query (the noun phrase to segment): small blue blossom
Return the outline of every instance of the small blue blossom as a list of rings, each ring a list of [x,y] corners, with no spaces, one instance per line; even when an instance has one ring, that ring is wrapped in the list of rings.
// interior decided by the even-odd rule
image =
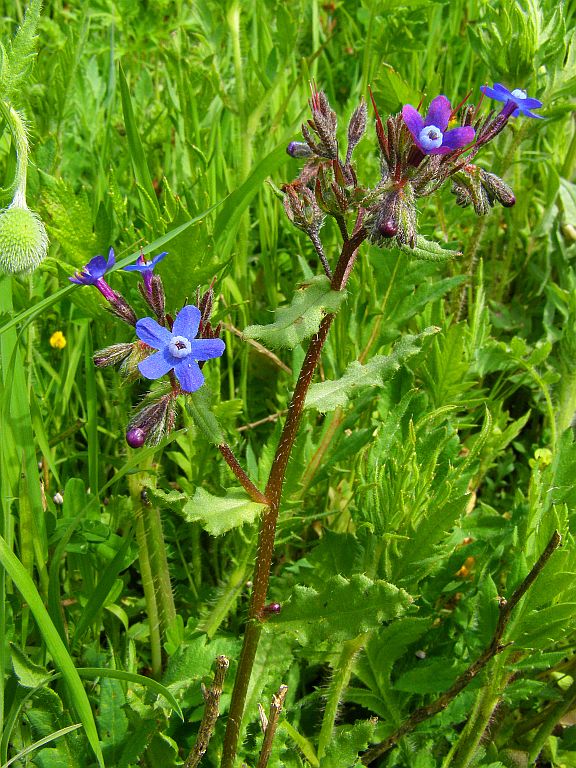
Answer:
[[[88,263],[81,271],[77,271],[74,276],[69,278],[70,282],[81,285],[98,285],[98,283],[109,270],[114,266],[115,262],[114,249],[110,248],[107,261],[102,255],[98,255],[92,258]]]
[[[158,379],[173,369],[183,391],[194,392],[204,384],[204,378],[197,361],[204,361],[221,356],[225,349],[225,343],[220,339],[196,339],[201,319],[201,311],[193,305],[185,305],[177,315],[171,332],[151,318],[143,318],[136,323],[136,332],[140,340],[158,351],[138,364],[139,371],[145,378]]]
[[[411,105],[405,105],[402,110],[402,116],[416,144],[423,153],[428,155],[447,154],[463,147],[472,142],[475,137],[475,130],[470,126],[462,126],[447,130],[452,112],[451,104],[445,95],[439,95],[432,100],[425,118]]]
[[[150,297],[152,294],[152,278],[154,269],[159,262],[167,255],[167,252],[162,252],[150,261],[146,260],[143,254],[139,256],[136,263],[125,267],[124,270],[129,271],[135,271],[142,274],[146,292]]]
[[[518,88],[511,91],[506,88],[501,83],[495,83],[493,88],[486,86],[482,86],[480,90],[489,98],[506,103],[513,102],[517,107],[511,116],[516,117],[521,115],[533,118],[544,119],[544,117],[533,113],[531,110],[541,108],[542,102],[534,98],[529,98],[524,90]]]
[[[157,264],[164,259],[168,252],[162,252],[150,261],[146,260],[143,254],[139,255],[137,262],[128,266],[124,267],[124,271],[136,271],[144,274],[148,273],[152,273]]]

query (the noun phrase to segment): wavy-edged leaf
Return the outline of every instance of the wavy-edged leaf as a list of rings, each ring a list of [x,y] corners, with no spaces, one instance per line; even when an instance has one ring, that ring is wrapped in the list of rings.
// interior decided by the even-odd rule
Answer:
[[[374,581],[362,574],[355,574],[349,580],[340,575],[328,579],[319,591],[310,587],[299,585],[295,587],[290,600],[283,608],[281,613],[271,621],[281,624],[294,633],[298,641],[304,643],[314,643],[330,638],[331,642],[341,642],[376,627],[382,622],[403,614],[412,602],[411,596],[405,591],[383,580]]]
[[[173,491],[166,493],[156,488],[147,488],[148,493],[153,500],[178,512],[189,522],[199,522],[205,531],[214,536],[219,536],[232,529],[254,521],[266,505],[251,501],[244,490],[240,488],[230,488],[225,496],[216,496],[199,487],[192,497]]]
[[[401,245],[400,248],[405,254],[411,258],[429,261],[444,261],[452,259],[462,255],[462,252],[445,249],[441,245],[434,241],[430,241],[418,234],[414,248],[407,245]]]
[[[260,340],[269,347],[278,348],[285,347],[294,348],[305,339],[316,333],[325,314],[336,312],[339,308],[345,296],[344,292],[334,291],[330,288],[330,282],[327,277],[321,275],[313,278],[301,286],[295,293],[291,304],[287,307],[281,307],[275,311],[275,321],[268,325],[256,325],[248,326],[244,331],[244,337]]]
[[[340,379],[313,384],[309,390],[305,405],[306,408],[313,408],[322,413],[332,411],[339,407],[345,407],[352,394],[361,387],[370,386],[382,386],[387,379],[391,378],[404,362],[421,351],[421,343],[427,337],[439,331],[437,327],[431,327],[416,335],[406,335],[399,340],[389,356],[377,355],[364,365],[355,361],[348,366],[344,374]]]

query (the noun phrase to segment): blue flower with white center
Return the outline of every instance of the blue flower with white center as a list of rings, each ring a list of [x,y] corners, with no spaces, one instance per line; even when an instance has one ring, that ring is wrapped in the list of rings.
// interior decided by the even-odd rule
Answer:
[[[204,377],[197,362],[222,356],[226,344],[220,339],[196,339],[202,314],[194,305],[186,305],[180,310],[174,321],[172,331],[160,325],[152,318],[143,318],[136,323],[136,333],[140,340],[158,351],[138,364],[139,371],[145,378],[157,379],[173,370],[182,390],[186,392],[194,392],[204,384]]]
[[[534,98],[528,97],[526,91],[517,88],[511,91],[506,88],[501,83],[495,83],[493,88],[486,86],[482,86],[480,90],[489,98],[506,103],[513,102],[517,108],[513,111],[511,116],[516,117],[521,115],[532,118],[545,119],[541,116],[533,113],[531,110],[541,108],[542,102]]]
[[[447,154],[463,147],[472,142],[475,137],[475,130],[470,126],[460,126],[448,130],[452,109],[449,101],[445,95],[439,95],[432,100],[425,118],[411,105],[405,105],[402,110],[403,119],[419,149],[425,154],[431,155],[440,154]]]

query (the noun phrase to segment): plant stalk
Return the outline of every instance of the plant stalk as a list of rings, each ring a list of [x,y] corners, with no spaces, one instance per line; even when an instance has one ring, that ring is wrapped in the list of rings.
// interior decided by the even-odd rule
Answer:
[[[287,465],[296,439],[308,389],[320,358],[322,350],[335,315],[327,313],[322,320],[318,331],[311,339],[292,398],[264,494],[269,505],[261,521],[253,584],[253,590],[248,620],[231,702],[223,748],[221,768],[233,768],[244,710],[247,692],[262,627],[261,618],[267,595],[279,508]],[[340,291],[345,288],[357,256],[358,250],[367,235],[362,226],[362,215],[360,211],[353,236],[344,242],[331,284],[333,290]]]

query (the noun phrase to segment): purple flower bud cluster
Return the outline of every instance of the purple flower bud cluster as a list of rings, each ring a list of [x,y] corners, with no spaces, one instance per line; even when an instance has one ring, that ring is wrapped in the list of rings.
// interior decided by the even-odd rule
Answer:
[[[322,248],[317,235],[326,215],[334,218],[343,234],[347,238],[346,217],[351,213],[357,212],[369,239],[382,247],[394,243],[415,248],[417,237],[417,199],[434,193],[450,179],[457,203],[462,206],[472,205],[478,215],[485,215],[497,201],[506,208],[515,204],[514,192],[498,176],[475,165],[472,161],[482,146],[495,138],[505,127],[510,119],[521,116],[539,118],[532,110],[540,108],[543,104],[518,88],[509,90],[497,82],[493,88],[482,86],[481,93],[504,104],[500,112],[480,115],[479,109],[466,103],[470,94],[454,109],[445,94],[433,97],[426,112],[409,104],[404,105],[401,112],[384,120],[380,116],[374,98],[370,92],[375,115],[375,127],[380,157],[381,179],[374,188],[362,187],[357,180],[357,174],[352,162],[352,154],[365,132],[367,119],[366,103],[362,100],[349,122],[347,134],[348,143],[345,158],[341,160],[338,153],[337,120],[325,94],[314,87],[310,104],[312,118],[301,128],[305,142],[291,142],[287,151],[293,157],[306,159],[297,180],[284,186],[284,206],[289,219],[309,235],[318,253]]]

